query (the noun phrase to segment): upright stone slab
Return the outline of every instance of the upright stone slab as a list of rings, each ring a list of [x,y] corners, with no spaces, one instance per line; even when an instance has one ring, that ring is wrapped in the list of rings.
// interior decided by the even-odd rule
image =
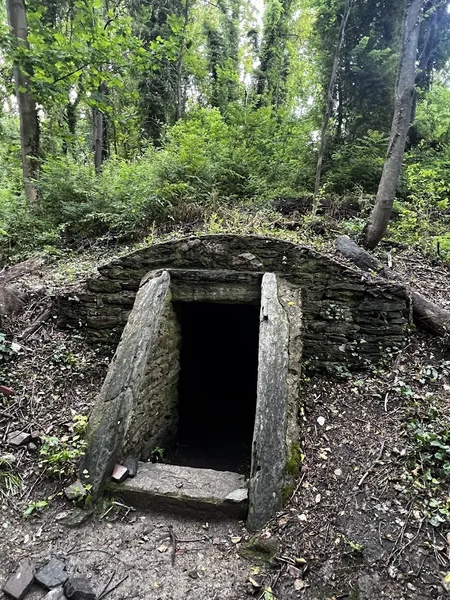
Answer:
[[[167,431],[168,426],[173,427],[173,419],[166,419],[167,411],[176,410],[176,393],[170,397],[176,387],[177,374],[170,373],[171,364],[178,368],[179,337],[170,296],[170,276],[166,270],[157,276],[144,278],[108,373],[90,418],[87,438],[88,448],[81,467],[82,474],[87,470],[94,497],[99,496],[116,463],[126,455],[128,447],[141,451],[150,438],[155,445],[165,445],[167,437],[171,435],[171,431]],[[148,375],[149,365],[152,365],[153,379],[149,382]],[[155,371],[155,361],[159,361],[159,369]],[[171,386],[167,381],[172,376],[174,382]],[[157,418],[159,406],[163,413]]]
[[[290,476],[289,471],[298,467],[298,452],[297,407],[301,352],[301,300],[300,289],[285,282],[280,285],[275,274],[266,272],[262,280],[261,301],[257,402],[253,440],[251,472],[249,486],[249,509],[247,527],[251,530],[256,530],[263,526],[283,505],[283,495]]]

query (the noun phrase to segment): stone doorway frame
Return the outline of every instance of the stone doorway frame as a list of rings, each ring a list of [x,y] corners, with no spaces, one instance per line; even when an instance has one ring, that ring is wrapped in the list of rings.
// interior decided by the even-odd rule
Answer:
[[[301,367],[302,329],[301,288],[273,273],[191,269],[166,269],[147,273],[142,280],[133,308],[89,421],[87,451],[81,466],[82,473],[88,474],[94,497],[100,496],[115,464],[130,455],[147,458],[152,447],[167,445],[176,436],[177,416],[177,391],[179,367],[180,330],[172,302],[209,302],[239,304],[260,304],[257,398],[249,484],[249,504],[247,526],[252,530],[258,529],[278,511],[290,494],[293,478],[298,474],[300,455],[297,415]]]

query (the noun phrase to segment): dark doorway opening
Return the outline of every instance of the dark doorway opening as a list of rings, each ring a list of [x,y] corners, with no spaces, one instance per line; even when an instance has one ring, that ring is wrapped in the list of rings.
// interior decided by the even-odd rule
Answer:
[[[176,304],[181,326],[182,343],[179,388],[179,428],[174,460],[177,464],[195,467],[248,473],[250,468],[251,448],[256,406],[259,332],[259,307],[254,305],[199,303],[180,303]]]

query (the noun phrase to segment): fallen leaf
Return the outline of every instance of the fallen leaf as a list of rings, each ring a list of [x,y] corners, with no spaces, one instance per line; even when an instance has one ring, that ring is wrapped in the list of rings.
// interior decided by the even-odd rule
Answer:
[[[299,520],[303,522],[306,521],[307,521],[307,516],[303,513],[298,516]]]
[[[249,576],[248,580],[253,587],[253,588],[257,589],[261,589],[261,584],[257,582],[254,578],[250,577]]]
[[[167,551],[168,550],[168,546],[164,545],[162,545],[157,548],[157,550],[161,553],[163,553]]]
[[[321,502],[321,494],[317,494],[315,498],[315,503],[317,504]]]
[[[294,562],[295,562],[296,565],[303,565],[307,564],[307,560],[301,557],[296,557]]]
[[[288,565],[287,570],[288,573],[295,578],[301,578],[302,576],[302,571],[298,568],[292,565]]]
[[[256,567],[251,567],[251,571],[253,575],[257,575],[260,574],[261,568],[258,566],[254,566]]]
[[[235,537],[231,537],[231,540],[233,544],[238,544],[242,539],[242,537],[240,536],[233,536]]]
[[[320,415],[317,419],[318,424],[321,426],[323,426],[325,423],[325,418],[321,416]]]
[[[297,591],[303,590],[304,589],[308,587],[308,586],[305,581],[304,581],[301,579],[296,579],[294,582],[294,589]]]

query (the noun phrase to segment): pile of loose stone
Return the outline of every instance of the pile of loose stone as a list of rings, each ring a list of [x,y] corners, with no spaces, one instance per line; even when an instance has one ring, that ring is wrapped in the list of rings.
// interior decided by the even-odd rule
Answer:
[[[49,592],[44,596],[44,600],[96,600],[97,596],[92,589],[88,579],[81,577],[70,577],[64,561],[52,557],[52,559],[36,571],[34,566],[28,558],[22,561],[17,570],[7,581],[3,591],[7,597],[16,600],[21,600],[26,597],[33,584],[37,584]]]

